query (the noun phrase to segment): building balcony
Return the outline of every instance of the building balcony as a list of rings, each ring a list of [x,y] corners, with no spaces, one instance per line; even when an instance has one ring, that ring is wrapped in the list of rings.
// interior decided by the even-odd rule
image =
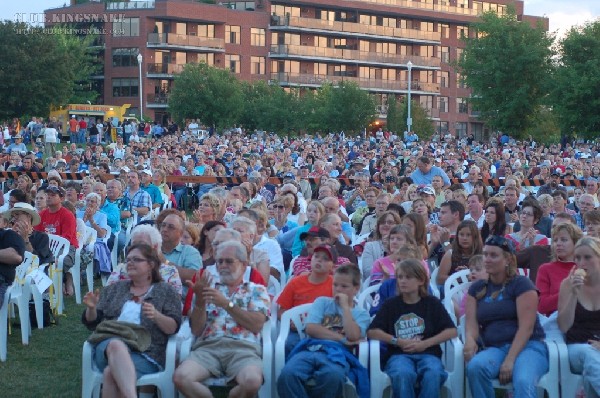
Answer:
[[[271,30],[285,30],[308,31],[315,33],[334,33],[341,36],[363,37],[367,38],[371,37],[384,38],[389,41],[398,42],[419,42],[424,43],[439,44],[441,40],[441,34],[438,32],[428,32],[412,29],[405,29],[381,26],[367,25],[351,22],[328,21],[312,18],[281,16],[275,15],[271,17]]]
[[[225,46],[224,39],[203,37],[190,35],[182,35],[171,33],[149,33],[147,43],[148,48],[165,49],[183,50],[203,52],[225,52]]]
[[[149,108],[163,108],[163,109],[168,107],[168,101],[169,95],[167,94],[148,94],[146,98],[146,107]]]
[[[335,61],[345,63],[368,65],[382,65],[398,67],[406,67],[409,61],[413,63],[413,68],[422,69],[439,69],[441,64],[439,58],[426,57],[370,52],[349,49],[295,45],[287,45],[283,44],[271,46],[269,56],[272,58],[294,58],[318,61]]]
[[[348,76],[319,75],[309,74],[297,74],[281,72],[271,74],[271,81],[276,81],[282,86],[291,87],[295,86],[302,87],[319,87],[326,83],[336,84],[342,81],[355,82],[360,87],[368,91],[378,92],[401,93],[408,93],[408,81],[400,81],[364,78]],[[416,94],[439,95],[439,84],[413,81],[411,87],[411,93]]]
[[[181,64],[161,63],[151,63],[147,65],[147,78],[172,79],[176,73],[177,74],[182,72],[185,65]]]
[[[149,9],[155,9],[155,0],[150,0],[148,1],[139,1],[117,2],[106,2],[105,7],[106,10],[126,10]]]

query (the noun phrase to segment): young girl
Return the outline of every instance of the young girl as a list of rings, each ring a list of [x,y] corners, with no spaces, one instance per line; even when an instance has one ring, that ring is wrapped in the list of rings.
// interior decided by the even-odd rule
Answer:
[[[379,259],[374,262],[371,272],[369,286],[378,284],[390,278],[394,273],[396,262],[399,260],[398,255],[398,250],[406,244],[415,245],[416,247],[416,242],[410,228],[405,225],[396,225],[390,232],[388,239],[388,250],[387,252],[392,254]]]
[[[488,275],[484,265],[484,258],[482,254],[478,254],[471,257],[469,261],[468,266],[470,272],[468,276],[469,282],[473,282],[479,280],[488,280]],[[465,294],[461,297],[452,297],[454,304],[455,313],[458,320],[465,314],[466,310],[466,303],[467,295],[465,290]]]
[[[388,347],[384,360],[384,370],[391,379],[393,393],[394,397],[413,397],[417,396],[435,398],[440,396],[440,389],[447,377],[441,359],[442,352],[440,344],[457,336],[457,330],[450,317],[439,300],[428,294],[427,288],[429,279],[420,261],[413,259],[401,261],[396,270],[396,278],[399,295],[384,302],[371,324],[367,334],[369,338],[379,340],[386,343]],[[415,386],[418,382],[420,391],[415,391]]]
[[[445,253],[440,263],[439,270],[437,276],[436,283],[440,288],[442,294],[443,286],[448,276],[457,271],[467,268],[469,260],[473,255],[481,254],[482,250],[482,242],[477,224],[471,220],[466,220],[461,222],[457,228],[456,239],[453,240],[451,250]]]

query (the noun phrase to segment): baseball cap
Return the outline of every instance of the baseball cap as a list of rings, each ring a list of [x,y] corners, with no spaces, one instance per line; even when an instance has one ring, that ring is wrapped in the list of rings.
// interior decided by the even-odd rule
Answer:
[[[295,180],[295,175],[293,173],[289,172],[285,174],[284,174],[283,178],[286,179],[290,179]]]
[[[305,240],[308,237],[315,237],[330,238],[330,235],[328,231],[323,228],[316,226],[312,226],[308,231],[304,232],[301,233],[299,237],[301,241]]]
[[[319,246],[314,249],[314,253],[321,252],[323,252],[327,254],[330,259],[334,264],[337,263],[338,258],[338,254],[337,251],[334,246],[328,245],[321,245],[323,246]]]
[[[147,169],[143,169],[145,170],[141,170],[140,173],[144,173],[152,177],[152,175],[153,175],[151,170]]]
[[[435,195],[435,190],[430,186],[424,186],[417,189],[417,193],[422,194]]]
[[[65,195],[65,190],[61,187],[56,186],[52,185],[50,185],[46,188],[46,192],[49,193],[57,194],[62,197],[66,196]]]

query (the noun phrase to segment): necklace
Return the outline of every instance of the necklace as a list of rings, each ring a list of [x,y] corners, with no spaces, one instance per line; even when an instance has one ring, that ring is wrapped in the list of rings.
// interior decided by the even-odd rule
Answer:
[[[131,290],[130,292],[132,296],[132,301],[136,302],[134,303],[139,303],[143,301],[148,294],[149,294],[153,287],[153,285],[151,285],[147,290],[142,293],[138,295],[134,294]]]

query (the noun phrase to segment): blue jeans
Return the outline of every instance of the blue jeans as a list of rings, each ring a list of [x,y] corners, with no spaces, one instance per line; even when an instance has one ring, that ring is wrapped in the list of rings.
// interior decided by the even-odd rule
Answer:
[[[70,142],[72,143],[76,143],[77,141],[77,135],[78,133],[74,131],[69,130],[70,138]]]
[[[158,372],[162,370],[156,363],[149,360],[144,354],[137,352],[133,352],[128,347],[131,358],[135,368],[138,380],[142,376]],[[108,360],[106,356],[106,349],[110,341],[117,338],[110,338],[97,344],[94,348],[94,352],[93,359],[96,365],[102,373],[108,365]]]
[[[86,141],[86,129],[80,129],[78,133],[78,143],[85,143]]]
[[[416,396],[415,385],[419,382],[419,398],[436,398],[440,396],[440,389],[448,376],[440,359],[434,355],[428,354],[402,354],[391,356],[386,365],[384,370],[391,379],[394,398],[413,398]]]
[[[331,398],[338,397],[341,393],[344,386],[349,365],[344,366],[332,363],[326,354],[321,351],[303,351],[294,355],[285,365],[280,375],[277,380],[277,389],[280,396],[288,398],[305,398],[309,397],[322,398]],[[314,380],[314,386],[311,382],[310,388],[304,385],[309,379]]]
[[[569,359],[572,372],[584,375],[583,376],[583,384],[585,392],[587,398],[596,398],[600,397],[600,351],[592,347],[591,345],[582,343],[583,344],[569,344],[568,347]]]
[[[529,341],[516,358],[513,370],[512,379],[514,390],[514,398],[537,398],[536,387],[540,378],[548,372],[548,352],[545,343],[541,341]],[[492,380],[498,378],[501,366],[512,344],[506,344],[500,347],[491,347],[477,353],[467,365],[466,371],[469,385],[473,397],[494,398],[494,390],[492,386]]]

